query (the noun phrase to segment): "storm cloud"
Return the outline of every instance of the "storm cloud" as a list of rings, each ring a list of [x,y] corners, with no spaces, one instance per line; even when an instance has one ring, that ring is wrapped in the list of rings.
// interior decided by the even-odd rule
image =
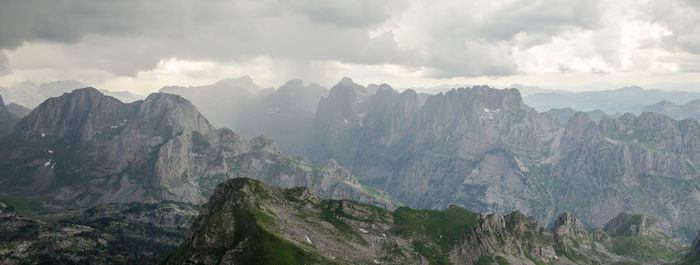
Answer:
[[[16,69],[64,69],[103,71],[118,76],[134,76],[139,72],[153,70],[165,60],[205,61],[226,64],[245,64],[263,57],[299,67],[320,62],[372,66],[390,65],[421,76],[439,78],[521,75],[542,72],[587,72],[594,73],[622,71],[698,71],[697,57],[700,52],[700,5],[691,0],[673,0],[669,1],[531,0],[466,1],[388,0],[329,1],[309,0],[165,1],[8,0],[2,2],[0,11],[0,75],[9,75]],[[631,36],[630,30],[640,31]]]

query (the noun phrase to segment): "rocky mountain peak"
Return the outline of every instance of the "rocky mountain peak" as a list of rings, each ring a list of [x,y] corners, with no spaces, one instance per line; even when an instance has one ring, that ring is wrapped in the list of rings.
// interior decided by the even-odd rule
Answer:
[[[20,137],[28,137],[32,135],[42,135],[57,138],[70,137],[74,140],[78,139],[86,141],[97,135],[104,128],[108,128],[126,119],[133,114],[135,105],[125,104],[113,97],[106,96],[96,89],[91,87],[86,87],[67,93],[55,98],[47,99],[17,125],[23,135],[16,135]]]
[[[379,91],[384,90],[389,90],[393,91],[394,89],[389,85],[385,83],[383,83],[379,85],[377,89],[377,93],[379,93]]]
[[[50,205],[41,201],[43,207],[80,209],[101,203],[118,202],[148,202],[168,200],[201,204],[212,192],[216,183],[237,177],[253,177],[280,186],[307,186],[318,192],[319,196],[334,198],[351,198],[381,205],[401,205],[384,193],[370,194],[346,171],[330,167],[318,167],[307,161],[298,161],[282,155],[273,141],[262,136],[247,141],[228,129],[215,129],[193,104],[181,96],[156,92],[144,100],[126,104],[101,93],[93,88],[84,88],[46,101],[14,127],[12,141],[0,141],[0,169],[0,182],[13,184],[0,187],[1,191],[21,195],[43,194]]]
[[[1,94],[0,96],[0,109],[5,109],[6,107],[6,105],[5,105]]]
[[[207,135],[214,130],[206,118],[198,111],[196,107],[187,100],[178,95],[163,93],[154,93],[150,95],[141,103],[138,115],[140,119],[134,122],[144,127],[142,128],[167,128],[171,136],[185,132],[199,131],[201,134]],[[160,124],[153,124],[155,122]]]
[[[559,215],[554,224],[553,230],[555,234],[558,238],[564,238],[574,236],[580,236],[586,232],[581,221],[572,214],[567,212],[566,212]]]
[[[215,189],[213,194],[208,203],[216,204],[229,198],[235,196],[239,196],[241,193],[247,196],[259,196],[264,195],[264,190],[260,189],[264,187],[259,182],[249,178],[235,178],[226,181],[217,185]]]
[[[347,77],[343,77],[339,82],[338,84],[341,84],[345,86],[351,86],[356,85],[351,78]]]
[[[632,237],[640,235],[650,235],[658,232],[658,222],[656,218],[647,215],[634,213],[625,211],[621,213],[607,223],[604,227],[604,231],[613,236],[625,236]]]
[[[583,128],[588,127],[595,124],[585,112],[579,112],[581,111],[575,113],[573,117],[571,117],[567,123],[567,129],[568,127],[579,128]]]
[[[672,106],[676,106],[677,105],[667,100],[663,100],[649,107],[652,108],[656,108]]]
[[[509,214],[504,217],[505,222],[508,229],[519,232],[533,231],[537,231],[539,228],[539,224],[535,218],[531,216],[528,216],[517,210]]]
[[[663,100],[653,105],[647,107],[642,111],[647,112],[653,112],[662,113],[671,117],[674,119],[679,120],[690,118],[697,120],[700,120],[700,100],[697,99],[682,105],[678,105],[673,103],[666,100]]]
[[[280,87],[280,89],[285,88],[299,88],[303,87],[303,81],[300,79],[293,79],[286,81],[285,84]]]
[[[566,124],[565,129],[565,141],[581,142],[582,139],[591,139],[600,136],[598,125],[584,112],[577,112],[574,116],[570,118]]]
[[[230,89],[246,91],[250,93],[257,93],[262,89],[257,85],[256,85],[250,76],[246,75],[238,78],[231,78],[219,80],[214,86],[218,86],[225,87]]]
[[[672,118],[666,115],[661,113],[651,112],[645,112],[640,114],[639,118],[636,119],[636,121],[641,127],[654,128],[667,127],[671,123],[676,122]]]
[[[475,110],[481,111],[486,108],[488,111],[500,109],[509,110],[530,109],[523,102],[519,92],[517,89],[494,89],[487,86],[475,86],[468,88],[459,88],[453,89],[443,94],[441,93],[434,97],[429,98],[425,105],[429,104],[434,100],[446,101],[445,100],[451,101],[451,104],[459,105],[471,108]]]
[[[97,97],[104,96],[104,94],[102,93],[97,89],[93,87],[86,87],[82,88],[76,89],[66,94],[72,95],[72,97]]]
[[[388,97],[396,95],[399,95],[400,93],[388,85],[384,84],[380,85],[382,86],[379,86],[375,95],[377,97]]]
[[[617,119],[624,123],[631,123],[635,121],[637,117],[632,113],[625,113]]]
[[[352,90],[355,94],[361,98],[375,94],[379,87],[379,86],[373,84],[366,87],[353,82],[353,80],[347,77],[345,77],[340,81],[330,90],[332,94],[334,89],[347,91],[348,90]]]
[[[354,99],[359,94],[360,90],[364,90],[364,87],[354,83],[350,78],[344,78],[334,86],[330,89],[329,97],[337,97],[345,99]]]
[[[645,90],[641,87],[637,86],[628,86],[630,87],[625,87],[617,89],[617,91],[624,92],[640,92]]]

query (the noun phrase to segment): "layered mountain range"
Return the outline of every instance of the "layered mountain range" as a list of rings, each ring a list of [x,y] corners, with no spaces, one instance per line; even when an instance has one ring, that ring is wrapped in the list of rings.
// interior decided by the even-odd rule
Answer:
[[[305,113],[284,116],[284,124],[302,124],[301,128],[292,126],[298,133],[291,137],[275,138],[286,153],[300,153],[316,161],[334,159],[358,178],[359,182],[388,193],[407,205],[418,208],[443,209],[453,204],[477,211],[505,213],[517,210],[536,217],[540,222],[551,223],[560,212],[569,211],[581,218],[587,227],[600,227],[621,211],[629,210],[658,216],[662,230],[690,243],[700,223],[691,213],[700,209],[700,176],[696,171],[699,161],[697,121],[688,120],[678,121],[659,114],[624,115],[608,116],[600,110],[581,115],[571,109],[553,110],[543,114],[526,105],[516,89],[494,89],[483,86],[456,89],[434,95],[420,94],[410,89],[400,92],[387,85],[370,85],[366,87],[345,78],[332,88],[325,97],[313,96],[320,99],[312,118],[308,101]],[[650,94],[690,100],[696,94],[668,92],[631,87],[610,92],[579,93],[583,99],[602,98],[612,106],[627,96],[628,103],[640,98],[652,100]],[[257,128],[255,132],[274,136],[285,130],[270,126]],[[287,102],[294,100],[280,88],[274,92]],[[274,119],[252,115],[263,124]],[[238,123],[231,126],[236,131],[250,127]],[[202,102],[208,102],[215,94],[207,94]],[[263,98],[263,91],[248,98]],[[263,109],[276,109],[275,104],[267,104]],[[262,104],[257,100],[248,100],[254,106]],[[298,87],[302,87],[301,81],[290,81]],[[637,104],[644,107],[646,101]],[[252,110],[262,107],[247,107]]]
[[[600,227],[621,211],[630,210],[658,216],[664,230],[688,241],[692,239],[700,221],[694,213],[700,211],[700,177],[697,172],[700,134],[697,120],[676,121],[662,114],[647,113],[637,116],[628,113],[618,118],[602,117],[598,124],[585,113],[578,113],[563,124],[548,114],[538,112],[524,104],[517,90],[499,90],[486,87],[461,88],[429,97],[423,103],[411,89],[400,93],[385,85],[374,95],[366,96],[356,92],[356,85],[345,79],[332,88],[329,96],[320,101],[315,120],[315,143],[306,154],[315,159],[335,158],[363,183],[386,191],[410,207],[442,209],[454,203],[472,210],[501,213],[520,210],[546,223],[552,222],[559,212],[569,211],[580,217],[588,227]]]
[[[181,96],[155,92],[143,100],[125,103],[93,88],[82,88],[45,101],[28,114],[0,105],[0,200],[17,207],[17,213],[2,204],[0,210],[11,237],[0,249],[0,258],[13,263],[69,262],[98,263],[109,260],[135,263],[134,257],[152,262],[173,250],[191,219],[183,218],[163,229],[150,225],[172,215],[157,209],[172,209],[191,218],[193,210],[210,198],[188,233],[185,243],[164,262],[172,264],[245,262],[270,263],[345,263],[518,264],[576,264],[627,262],[654,264],[677,260],[681,244],[695,240],[684,262],[697,262],[700,197],[700,129],[695,119],[676,120],[660,113],[627,114],[591,120],[591,113],[568,113],[568,119],[538,112],[524,103],[517,89],[494,89],[484,86],[454,89],[433,96],[410,90],[399,92],[387,85],[362,86],[346,78],[329,90],[294,79],[278,89],[262,89],[244,78],[196,88],[171,87],[162,89],[202,97],[193,104]],[[216,117],[254,135],[263,134],[277,137],[285,153],[298,153],[302,155],[284,155],[271,139],[261,136],[247,140],[227,128],[215,129],[195,105],[217,112],[224,106],[233,113]],[[150,227],[156,242],[132,258],[125,250],[139,227]],[[65,243],[51,247],[45,238],[76,239],[79,245]],[[135,214],[139,208],[166,214],[149,219]],[[266,186],[309,187],[286,190]],[[32,231],[28,237],[16,236],[17,231]],[[135,230],[110,230],[118,226],[129,226]],[[104,252],[115,245],[125,251]],[[218,104],[211,104],[211,97],[220,94]],[[118,220],[104,220],[109,215],[120,216]],[[39,216],[44,222],[19,215]],[[403,204],[423,210],[399,208]]]
[[[689,91],[678,91],[654,89],[646,89],[636,86],[632,86],[611,90],[592,91],[578,92],[556,91],[537,91],[524,97],[524,101],[530,106],[540,111],[546,111],[553,108],[570,108],[583,111],[592,111],[598,109],[610,114],[621,113],[630,113],[639,114],[645,111],[645,107],[656,103],[663,100],[673,102],[677,104],[685,104],[691,101],[700,99],[700,93]]]
[[[18,122],[12,131],[0,143],[0,187],[5,196],[17,197],[38,202],[48,210],[82,209],[111,202],[154,202],[169,200],[198,204],[204,203],[217,183],[233,177],[251,177],[279,186],[307,186],[327,198],[351,198],[391,208],[399,204],[382,193],[360,185],[354,177],[342,169],[333,161],[313,164],[301,157],[283,156],[271,140],[261,137],[248,141],[227,129],[215,129],[197,109],[181,96],[159,93],[153,94],[144,100],[126,103],[105,95],[93,88],[84,88],[47,100]]]
[[[475,213],[453,205],[442,211],[430,210],[416,210],[404,207],[391,211],[348,200],[327,200],[318,198],[308,188],[278,189],[250,179],[233,179],[218,185],[214,193],[192,225],[183,244],[160,264],[657,264],[677,260],[680,244],[656,230],[650,217],[625,213],[612,220],[605,230],[597,229],[586,231],[580,221],[568,213],[559,215],[551,229],[543,228],[535,219],[516,212],[506,215]]]
[[[664,114],[674,119],[679,120],[690,118],[697,120],[700,120],[700,100],[694,100],[689,102],[685,104],[680,105],[664,100],[653,105],[649,106],[644,109],[645,112],[655,112]]]
[[[546,113],[550,114],[558,120],[563,124],[567,124],[568,120],[579,112],[573,109],[567,107],[567,108],[556,109],[556,108],[548,110]],[[585,112],[588,116],[588,117],[598,123],[603,117],[608,116],[606,113],[600,110],[595,110],[591,111]]]
[[[185,87],[171,86],[162,88],[160,92],[176,94],[191,100],[214,125],[231,128],[244,137],[253,137],[263,134],[273,139],[280,144],[283,150],[300,150],[304,147],[311,129],[312,121],[319,100],[328,94],[328,89],[315,84],[304,85],[302,81],[297,79],[289,81],[277,89],[269,88],[264,89],[256,85],[250,77],[244,76],[236,79],[225,79],[211,85],[195,87]]]
[[[0,87],[0,95],[5,96],[5,100],[9,103],[8,105],[16,104],[16,105],[30,108],[34,108],[47,99],[51,97],[56,97],[61,95],[64,93],[69,93],[76,89],[87,87],[87,86],[77,81],[71,80],[61,80],[47,83],[37,84],[30,82],[19,83],[8,87]],[[99,90],[103,93],[119,99],[124,102],[131,102],[142,99],[144,97],[133,94],[128,91],[119,91]]]

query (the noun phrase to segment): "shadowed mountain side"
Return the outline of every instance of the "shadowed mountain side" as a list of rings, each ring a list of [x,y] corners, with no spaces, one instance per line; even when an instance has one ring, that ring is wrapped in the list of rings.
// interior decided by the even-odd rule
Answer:
[[[391,208],[401,205],[383,193],[360,185],[354,177],[339,167],[334,161],[314,165],[300,157],[283,156],[272,141],[261,136],[247,141],[226,128],[217,130],[186,100],[179,96],[161,93],[151,94],[146,100],[125,104],[92,88],[85,88],[47,100],[20,121],[12,132],[0,144],[0,174],[1,192],[39,202],[46,210],[82,208],[113,202],[154,202],[169,200],[192,203],[203,203],[217,183],[233,177],[252,177],[274,185],[311,187],[321,196],[332,198],[350,198]]]

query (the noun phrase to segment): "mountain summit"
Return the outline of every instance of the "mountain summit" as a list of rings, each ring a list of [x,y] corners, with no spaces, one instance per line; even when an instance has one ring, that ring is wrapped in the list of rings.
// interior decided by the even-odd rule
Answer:
[[[333,162],[314,165],[304,160],[283,156],[271,140],[261,137],[248,141],[227,129],[215,129],[188,100],[176,95],[160,93],[151,94],[144,100],[126,104],[93,88],[83,88],[46,101],[21,120],[0,144],[0,181],[4,192],[38,201],[46,208],[83,208],[111,202],[153,202],[168,200],[202,204],[211,193],[216,183],[235,177],[254,177],[275,185],[288,186],[308,186],[323,196],[331,198],[351,198],[392,208],[400,204],[377,190],[372,192]]]

